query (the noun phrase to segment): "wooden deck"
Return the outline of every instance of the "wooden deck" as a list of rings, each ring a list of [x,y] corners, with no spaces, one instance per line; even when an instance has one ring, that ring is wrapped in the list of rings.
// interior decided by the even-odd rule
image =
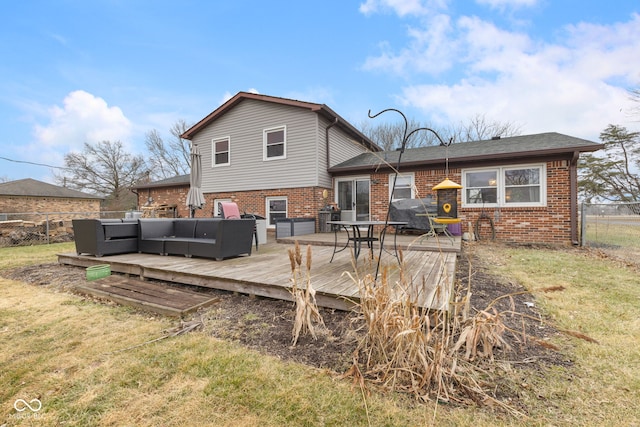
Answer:
[[[133,253],[100,257],[87,256],[70,253],[58,255],[58,263],[86,267],[98,264],[109,264],[112,272],[184,284],[280,299],[290,301],[291,271],[288,250],[294,247],[294,240],[298,240],[303,252],[303,264],[306,257],[306,244],[312,245],[312,262],[310,278],[319,306],[347,310],[359,300],[359,285],[347,273],[355,277],[363,277],[367,274],[375,275],[376,263],[370,257],[370,251],[363,249],[354,270],[351,252],[347,250],[336,254],[333,262],[329,264],[333,251],[334,234],[330,233],[300,236],[276,241],[272,238],[251,255],[219,261],[208,259]],[[456,259],[462,245],[458,236],[452,240],[445,237],[419,240],[419,236],[398,236],[398,246],[402,251],[405,267],[405,277],[409,277],[407,289],[402,289],[396,285],[398,291],[411,293],[421,306],[439,310],[447,310],[449,298],[455,277]],[[399,265],[395,257],[383,250],[381,268],[388,268],[390,283],[396,284],[399,280]],[[393,236],[387,236],[384,247],[393,253]],[[379,253],[379,246],[375,245],[373,253],[376,258]],[[345,235],[339,235],[339,239],[346,239]]]

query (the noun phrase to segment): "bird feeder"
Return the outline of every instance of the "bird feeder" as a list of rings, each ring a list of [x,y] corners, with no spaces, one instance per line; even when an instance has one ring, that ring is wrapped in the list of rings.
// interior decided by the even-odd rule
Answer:
[[[457,217],[457,198],[458,190],[463,187],[447,178],[432,188],[437,193],[437,217],[433,220],[440,224],[458,223],[462,220]]]

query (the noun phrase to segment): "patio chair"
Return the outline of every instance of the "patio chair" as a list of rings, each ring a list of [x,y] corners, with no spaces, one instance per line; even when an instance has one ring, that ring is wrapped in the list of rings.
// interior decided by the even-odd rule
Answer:
[[[430,229],[421,238],[430,237],[437,237],[438,234],[444,234],[453,244],[454,240],[451,234],[448,229],[447,224],[439,223],[435,221],[436,215],[434,214],[428,214],[427,216],[429,224]]]
[[[255,215],[247,214],[246,213],[241,215],[238,206],[235,202],[220,202],[222,217],[226,219],[239,219],[243,218],[256,219]],[[256,248],[256,252],[258,249],[258,243],[257,226],[258,225],[254,224],[254,237]]]
[[[221,213],[223,218],[230,219],[240,219],[241,217],[239,209],[237,204],[233,202],[221,202]]]

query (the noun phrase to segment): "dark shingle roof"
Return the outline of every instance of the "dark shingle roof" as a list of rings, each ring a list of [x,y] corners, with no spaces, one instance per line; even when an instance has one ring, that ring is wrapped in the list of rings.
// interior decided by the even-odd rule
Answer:
[[[102,197],[58,186],[29,178],[4,183],[0,183],[0,195],[9,196],[51,197],[62,198],[100,199],[102,199]]]
[[[464,163],[483,162],[493,160],[514,160],[518,159],[567,154],[577,152],[590,152],[600,150],[605,145],[582,139],[553,132],[539,134],[461,143],[455,143],[448,147],[440,146],[432,146],[408,149],[403,153],[401,165],[405,166],[430,165],[443,164],[448,156],[450,163]],[[398,160],[399,151],[386,151],[377,153],[364,153],[330,168],[330,172],[340,172],[362,170],[366,170],[383,166],[385,162],[395,166]]]
[[[186,174],[172,177],[161,180],[143,184],[138,184],[132,188],[139,189],[154,188],[159,187],[163,187],[167,186],[169,187],[186,185],[190,185],[190,175]]]

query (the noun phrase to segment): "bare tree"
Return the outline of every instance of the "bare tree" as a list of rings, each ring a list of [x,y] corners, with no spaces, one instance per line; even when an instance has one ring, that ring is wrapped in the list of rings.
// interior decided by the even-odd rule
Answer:
[[[163,179],[190,173],[190,141],[184,139],[180,137],[189,127],[184,120],[178,120],[169,130],[172,136],[168,142],[164,141],[157,130],[154,129],[146,134],[145,144],[150,154],[148,162],[150,167],[153,179]]]
[[[452,137],[454,142],[465,142],[483,140],[498,136],[503,137],[515,136],[520,134],[520,126],[509,122],[488,121],[484,114],[477,114],[467,122],[445,129],[438,128],[427,124],[422,124],[414,119],[408,119],[408,131],[423,127],[433,129],[445,141],[449,141]],[[400,147],[405,130],[404,122],[374,124],[371,120],[360,123],[359,130],[385,150],[392,150]],[[425,131],[412,134],[406,146],[408,148],[436,145],[441,143],[432,132]]]
[[[404,136],[405,130],[404,122],[383,122],[376,124],[369,120],[361,123],[359,127],[360,131],[385,150],[393,150],[400,147]],[[407,140],[406,148],[412,148],[433,145],[437,145],[440,143],[434,134],[430,132],[416,132]],[[408,132],[424,126],[414,119],[408,119]]]
[[[448,133],[448,138],[453,137],[455,142],[463,142],[487,140],[496,137],[507,137],[519,135],[521,132],[521,126],[508,122],[489,121],[484,114],[479,113],[472,117],[465,123],[462,122],[457,126],[451,129]]]
[[[106,197],[105,210],[124,210],[137,207],[137,197],[130,190],[132,186],[148,176],[148,169],[142,156],[136,156],[125,151],[121,142],[103,141],[93,145],[85,143],[82,153],[72,152],[65,155],[65,173],[54,173],[54,178],[57,184],[73,189]]]

